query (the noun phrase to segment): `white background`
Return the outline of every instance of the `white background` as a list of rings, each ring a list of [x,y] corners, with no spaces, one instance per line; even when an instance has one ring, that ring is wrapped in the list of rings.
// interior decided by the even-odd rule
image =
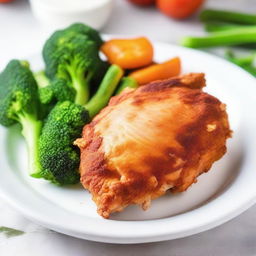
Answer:
[[[181,239],[157,243],[130,245],[120,245],[106,244],[86,241],[62,235],[38,226],[23,217],[0,200],[0,226],[6,226],[16,228],[27,232],[23,235],[9,238],[0,233],[0,256],[7,256],[17,255],[22,256],[39,256],[43,255],[66,256],[96,256],[100,255],[115,256],[126,256],[139,255],[152,256],[159,255],[163,256],[167,255],[178,256],[215,256],[230,255],[239,256],[256,255],[256,207],[254,207],[235,219],[215,229],[196,235]],[[128,4],[125,0],[116,0],[115,8],[111,18],[102,31],[103,33],[114,34],[145,35],[155,40],[177,43],[182,36],[191,34],[195,35],[199,35],[203,33],[202,26],[195,18],[181,22],[174,21],[162,15],[153,8],[141,9]],[[11,58],[24,58],[40,50],[45,39],[49,33],[50,29],[46,29],[40,26],[31,13],[27,0],[17,0],[13,3],[4,5],[0,5],[0,66],[2,67]],[[213,0],[206,3],[208,7],[225,8],[248,11],[256,13],[256,0]]]

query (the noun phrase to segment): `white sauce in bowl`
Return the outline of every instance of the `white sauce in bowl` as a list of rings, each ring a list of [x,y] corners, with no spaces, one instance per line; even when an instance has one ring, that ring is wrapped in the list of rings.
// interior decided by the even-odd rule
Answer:
[[[105,5],[105,4],[109,2],[109,0],[34,0],[34,2],[40,2],[40,4],[45,6],[47,8],[60,12],[66,12],[87,10],[91,10],[95,8],[98,8]]]
[[[76,22],[81,22],[91,26],[96,29],[100,29],[103,25],[104,26],[110,16],[112,10],[113,4],[113,0],[30,0],[32,11],[34,15],[41,23],[45,25],[50,29],[56,29],[62,27],[64,27]]]

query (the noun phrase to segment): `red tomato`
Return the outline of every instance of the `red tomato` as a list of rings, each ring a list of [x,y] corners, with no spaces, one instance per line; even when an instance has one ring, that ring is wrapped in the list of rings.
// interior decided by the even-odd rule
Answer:
[[[14,0],[0,0],[0,3],[5,3],[12,2]]]
[[[163,13],[167,15],[168,16],[178,19],[182,19],[186,18],[190,16],[197,11],[200,6],[204,3],[204,0],[157,0],[157,6],[161,11]]]
[[[151,5],[155,3],[155,0],[127,0],[130,2],[134,4],[142,6],[146,6]]]

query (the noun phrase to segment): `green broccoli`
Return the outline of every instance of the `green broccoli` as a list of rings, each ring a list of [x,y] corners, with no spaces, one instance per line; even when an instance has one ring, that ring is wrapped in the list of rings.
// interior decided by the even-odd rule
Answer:
[[[1,124],[7,127],[17,123],[20,123],[22,127],[22,133],[26,141],[29,158],[29,172],[31,176],[36,177],[40,171],[40,167],[38,159],[38,140],[40,135],[42,124],[40,117],[41,110],[37,85],[32,73],[29,68],[29,64],[25,61],[11,60],[0,75],[0,124]]]
[[[63,79],[54,79],[48,86],[40,88],[39,90],[39,94],[40,100],[43,104],[55,104],[58,102],[68,101],[67,100],[74,102],[76,92],[75,92],[74,88],[71,87],[67,85],[67,81]]]
[[[93,41],[94,41],[97,46],[98,50],[100,48],[103,43],[103,41],[98,31],[89,26],[82,23],[74,23],[67,28],[61,31],[65,31],[71,34],[71,33],[76,34],[82,34],[88,36],[89,39]]]
[[[70,102],[71,101],[60,102],[51,110],[45,122],[39,142],[40,162],[42,169],[40,176],[56,184],[61,185],[72,184],[79,181],[78,169],[80,160],[79,155],[79,150],[73,144],[74,140],[80,136],[84,125],[90,121],[90,119],[106,105],[113,94],[123,74],[123,70],[119,67],[113,64],[108,70],[95,95],[89,102],[87,105],[83,106]]]
[[[85,104],[89,99],[90,87],[90,83],[93,77],[97,75],[102,67],[103,63],[99,56],[99,48],[103,41],[102,40],[98,32],[87,26],[82,24],[73,24],[65,29],[57,31],[46,41],[43,50],[43,56],[46,66],[45,73],[50,80],[56,79],[63,79],[67,81],[67,85],[75,90],[75,103],[81,104]]]
[[[51,81],[49,80],[45,74],[45,70],[41,70],[37,72],[34,72],[34,77],[37,83],[39,91],[39,97],[42,104],[50,104],[50,110],[52,105],[53,106],[58,102],[62,102],[67,100],[74,101],[75,97],[75,92],[74,88],[70,87],[65,79],[61,79],[56,78]]]
[[[73,141],[80,136],[82,128],[89,120],[89,115],[85,108],[69,101],[59,103],[53,108],[48,117],[42,130],[42,134],[39,141],[39,154],[42,171],[40,172],[40,176],[58,185],[71,184],[77,183],[79,180],[78,168],[80,159],[79,158],[79,150],[73,145]]]

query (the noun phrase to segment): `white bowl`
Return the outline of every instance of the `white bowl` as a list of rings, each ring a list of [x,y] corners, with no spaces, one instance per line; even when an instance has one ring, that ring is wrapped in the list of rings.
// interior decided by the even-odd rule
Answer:
[[[81,22],[86,24],[96,29],[102,28],[109,18],[112,10],[113,4],[113,0],[30,0],[32,11],[35,17],[44,25],[53,30],[59,28],[64,27],[76,22]]]

